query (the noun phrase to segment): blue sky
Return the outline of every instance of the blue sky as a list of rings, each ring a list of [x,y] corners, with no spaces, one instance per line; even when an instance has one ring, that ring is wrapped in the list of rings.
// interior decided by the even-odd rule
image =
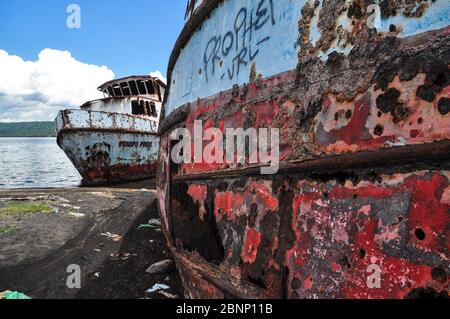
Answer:
[[[132,0],[128,1],[110,0],[73,0],[69,1],[59,0],[0,0],[0,48],[12,54],[17,55],[26,60],[34,60],[42,49],[47,48],[70,51],[77,60],[87,63],[99,65],[105,65],[114,71],[117,76],[146,73],[157,69],[166,74],[167,62],[174,43],[183,25],[186,1],[182,0]],[[69,29],[66,25],[66,20],[69,15],[66,11],[67,6],[72,3],[80,5],[81,11],[81,29]]]
[[[166,75],[168,60],[174,44],[184,24],[184,17],[187,0],[132,0],[128,1],[108,0],[0,0],[0,122],[7,122],[53,120],[59,110],[63,108],[77,108],[86,101],[102,97],[96,89],[102,83],[112,79],[132,75],[142,75],[158,71]],[[70,15],[66,10],[70,4],[77,4],[81,10],[81,29],[71,29],[67,27],[67,21]]]

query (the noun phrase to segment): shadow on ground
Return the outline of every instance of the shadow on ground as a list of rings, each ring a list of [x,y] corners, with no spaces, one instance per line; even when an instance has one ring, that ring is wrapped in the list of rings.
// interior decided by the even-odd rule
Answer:
[[[146,272],[149,265],[170,258],[162,232],[153,228],[143,228],[139,229],[139,225],[146,224],[151,219],[158,218],[157,213],[156,201],[154,201],[148,209],[134,221],[129,230],[124,237],[118,255],[111,257],[98,267],[99,277],[95,277],[95,273],[89,274],[87,280],[76,297],[82,299],[87,298],[104,299],[137,299],[141,298],[162,299],[167,299],[157,291],[151,294],[145,293],[148,289],[159,283],[169,286],[171,289],[165,291],[172,295],[183,298],[181,282],[176,271],[160,275],[153,275]]]
[[[45,200],[55,210],[52,214],[44,213],[12,215],[0,214],[0,228],[13,230],[0,233],[0,292],[6,290],[22,292],[35,299],[56,299],[91,298],[95,299],[112,298],[128,298],[132,299],[153,298],[183,297],[180,279],[175,271],[161,275],[146,273],[147,268],[154,263],[170,258],[162,231],[159,226],[139,228],[140,224],[147,224],[150,219],[158,219],[155,197],[155,192],[150,190],[77,188],[66,190],[29,190],[0,192],[0,208],[12,202],[17,203],[41,201]],[[81,272],[81,289],[70,289],[67,285],[69,265],[79,265]],[[165,296],[158,291],[151,294],[146,292],[156,284],[163,284],[171,288],[164,291]]]

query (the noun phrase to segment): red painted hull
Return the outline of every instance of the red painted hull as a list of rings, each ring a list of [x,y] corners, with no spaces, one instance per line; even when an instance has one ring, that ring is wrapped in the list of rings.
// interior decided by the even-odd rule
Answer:
[[[162,125],[158,169],[158,202],[165,233],[182,278],[187,296],[191,298],[350,298],[361,299],[384,298],[449,297],[448,279],[450,264],[450,114],[446,109],[450,96],[450,31],[443,29],[402,39],[385,37],[359,38],[361,48],[348,56],[337,55],[324,62],[312,58],[303,60],[300,54],[298,69],[254,81],[180,107],[166,118]],[[174,141],[169,140],[172,127],[185,127],[193,133],[194,121],[202,119],[204,128],[278,128],[280,132],[280,169],[278,175],[264,176],[259,174],[260,165],[200,164],[174,164],[169,160]]]
[[[148,164],[138,165],[121,165],[101,167],[95,167],[87,169],[84,174],[89,178],[82,181],[86,184],[93,185],[108,184],[121,183],[146,179],[152,179],[156,177],[157,167],[156,162],[146,163]]]

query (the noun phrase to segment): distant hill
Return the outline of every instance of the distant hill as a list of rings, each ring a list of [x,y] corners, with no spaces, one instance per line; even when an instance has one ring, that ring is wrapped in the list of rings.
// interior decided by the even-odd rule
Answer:
[[[53,122],[19,122],[17,123],[0,123],[0,137],[52,137],[56,136],[55,130]]]

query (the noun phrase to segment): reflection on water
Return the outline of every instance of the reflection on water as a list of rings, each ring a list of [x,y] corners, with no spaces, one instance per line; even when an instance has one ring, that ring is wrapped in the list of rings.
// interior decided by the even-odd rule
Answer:
[[[78,186],[81,181],[81,177],[61,149],[57,146],[55,138],[0,138],[0,189],[23,188],[36,188],[65,187]]]

